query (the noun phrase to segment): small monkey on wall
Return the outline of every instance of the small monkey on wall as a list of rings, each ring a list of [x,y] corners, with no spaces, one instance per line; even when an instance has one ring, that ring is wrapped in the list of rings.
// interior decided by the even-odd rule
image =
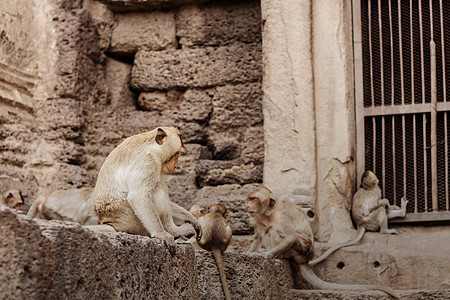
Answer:
[[[197,234],[197,238],[201,239],[201,228],[199,223],[188,211],[172,202],[169,197],[166,185],[164,181],[164,176],[173,172],[178,165],[178,156],[187,152],[178,129],[171,127],[160,127],[151,131],[132,136],[126,139],[108,155],[100,170],[94,192],[94,208],[100,221],[100,225],[88,227],[97,231],[119,231],[142,235],[146,235],[163,240],[172,252],[175,245],[174,238]],[[174,216],[181,225],[177,226],[174,222]]]
[[[369,171],[365,171],[362,176],[361,182],[361,186],[353,196],[352,209],[352,216],[357,226],[357,231],[356,238],[343,244],[337,245],[330,248],[319,257],[309,262],[310,265],[314,265],[321,262],[338,249],[356,244],[362,239],[365,232],[368,231],[375,231],[380,230],[380,233],[387,234],[398,234],[397,230],[388,228],[388,219],[406,216],[406,207],[408,202],[401,198],[401,207],[394,205],[390,205],[388,199],[381,199],[381,190],[379,186],[379,180],[373,172]]]
[[[231,227],[227,224],[225,220],[228,213],[227,209],[224,205],[219,203],[211,206],[208,213],[202,217],[200,217],[203,234],[201,238],[198,242],[198,245],[205,250],[212,251],[214,257],[217,265],[225,297],[227,300],[231,299],[223,264],[222,254],[230,244],[232,240],[232,232]],[[199,211],[201,212],[203,208],[199,207]]]
[[[399,299],[398,294],[390,288],[376,285],[347,285],[325,282],[315,275],[311,267],[308,263],[314,256],[314,237],[311,227],[303,210],[291,202],[273,198],[272,193],[267,187],[261,185],[248,194],[248,210],[253,218],[255,230],[254,240],[248,251],[253,252],[259,249],[263,249],[269,258],[281,258],[288,259],[296,269],[300,271],[304,279],[316,289],[335,290],[354,290],[358,291],[371,290],[382,290]]]

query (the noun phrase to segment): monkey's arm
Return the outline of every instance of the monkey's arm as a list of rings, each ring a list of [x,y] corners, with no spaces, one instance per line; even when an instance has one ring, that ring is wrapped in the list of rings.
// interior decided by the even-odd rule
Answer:
[[[260,248],[261,246],[261,237],[259,233],[257,231],[254,235],[254,239],[248,251],[249,252],[254,252]]]
[[[185,223],[190,223],[194,228],[196,232],[197,236],[201,236],[201,227],[197,219],[188,211],[182,207],[176,204],[171,201],[172,213],[173,220],[175,224],[179,226]]]
[[[291,236],[286,237],[279,243],[273,248],[269,251],[268,252],[269,256],[278,257],[279,257],[286,251],[294,246],[297,240],[297,238],[295,235],[291,235]]]
[[[37,205],[36,201],[33,201],[33,202],[27,213],[27,216],[31,218],[33,218],[37,217],[38,214]]]

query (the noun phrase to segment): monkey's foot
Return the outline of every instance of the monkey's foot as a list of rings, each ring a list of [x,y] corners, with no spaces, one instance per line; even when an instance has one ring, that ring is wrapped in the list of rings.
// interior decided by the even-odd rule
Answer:
[[[401,199],[401,209],[403,212],[403,217],[405,217],[407,212],[406,211],[407,205],[409,201],[408,200],[404,200],[403,196]]]

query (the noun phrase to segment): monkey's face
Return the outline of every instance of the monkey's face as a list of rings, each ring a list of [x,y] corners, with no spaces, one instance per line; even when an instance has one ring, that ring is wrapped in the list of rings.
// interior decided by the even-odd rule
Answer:
[[[269,208],[270,208],[271,200],[271,192],[268,188],[263,185],[261,185],[255,189],[251,192],[249,193],[248,198],[247,210],[252,216],[259,215],[264,215]]]
[[[162,173],[166,174],[170,174],[171,173],[177,168],[178,164],[178,159],[179,153],[176,153],[169,161],[165,162],[162,166]]]
[[[163,154],[162,158],[164,162],[163,162],[161,173],[168,174],[172,173],[177,167],[178,165],[178,156],[181,154],[186,154],[187,152],[182,140],[181,135],[177,129],[173,127],[161,127],[157,129],[157,134],[155,138],[156,143],[160,146]]]
[[[254,194],[250,193],[248,197],[248,200],[247,209],[251,216],[255,215],[258,212],[259,208],[259,199]]]

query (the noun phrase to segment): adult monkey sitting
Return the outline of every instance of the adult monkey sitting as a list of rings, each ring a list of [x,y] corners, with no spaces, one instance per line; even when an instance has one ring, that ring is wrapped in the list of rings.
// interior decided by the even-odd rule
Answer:
[[[147,235],[163,240],[172,253],[175,245],[174,238],[190,235],[197,233],[197,239],[201,239],[201,228],[197,220],[185,209],[171,202],[164,179],[164,175],[172,173],[178,165],[178,156],[187,152],[178,130],[173,127],[160,127],[151,131],[132,136],[126,139],[108,155],[100,170],[94,192],[94,208],[99,218],[100,225],[88,226],[91,230],[102,231],[119,231],[142,235]],[[179,226],[175,225],[173,218],[174,212],[179,218],[183,217],[186,222]]]
[[[272,193],[267,187],[261,185],[248,194],[248,210],[254,219],[255,233],[254,239],[249,251],[253,252],[261,248],[265,250],[269,258],[280,258],[289,259],[293,266],[301,272],[303,278],[316,289],[335,290],[354,290],[358,291],[373,290],[381,290],[399,299],[398,294],[390,288],[376,285],[347,285],[325,282],[315,275],[308,261],[312,259],[314,255],[314,238],[312,230],[304,212],[293,203],[278,199],[273,198]]]

